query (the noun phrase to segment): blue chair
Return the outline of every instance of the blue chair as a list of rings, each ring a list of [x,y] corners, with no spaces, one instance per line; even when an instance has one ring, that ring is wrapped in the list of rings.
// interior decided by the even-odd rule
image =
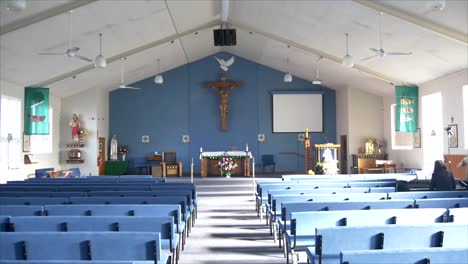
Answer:
[[[151,166],[146,160],[146,158],[135,158],[134,163],[135,161],[135,167],[137,175],[147,175],[151,174]]]
[[[69,176],[72,178],[79,178],[81,175],[80,169],[78,168],[71,168],[68,170],[72,171],[72,174]]]
[[[50,171],[54,171],[56,169],[52,168],[44,168],[42,169],[37,169],[35,170],[35,174],[36,178],[50,178],[50,177],[49,173],[46,172]]]
[[[265,167],[268,166],[272,166],[273,168],[273,170],[271,171],[275,172],[275,166],[274,155],[268,154],[266,155],[262,155],[262,167],[263,171],[265,171]]]

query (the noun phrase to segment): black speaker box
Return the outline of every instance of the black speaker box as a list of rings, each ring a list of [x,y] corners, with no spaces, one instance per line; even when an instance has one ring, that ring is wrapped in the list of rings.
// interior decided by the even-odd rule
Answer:
[[[214,30],[213,31],[214,41],[214,45],[217,46],[231,46],[236,45],[236,30],[234,29],[216,29]]]
[[[224,45],[227,46],[231,46],[236,45],[236,29],[225,29],[224,32]]]
[[[214,41],[214,45],[217,46],[223,46],[224,44],[224,38],[223,29],[216,29],[214,30],[213,31]]]

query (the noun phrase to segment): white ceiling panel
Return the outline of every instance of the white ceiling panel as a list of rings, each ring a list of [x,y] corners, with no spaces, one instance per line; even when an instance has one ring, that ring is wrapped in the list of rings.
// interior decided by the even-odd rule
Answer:
[[[267,48],[267,43],[268,39],[252,32],[252,33],[242,30],[237,29],[236,32],[237,41],[238,45],[234,46],[227,46],[223,47],[223,51],[229,52],[253,61],[260,63],[264,52],[264,49]],[[287,47],[284,44],[283,47]]]
[[[189,62],[193,62],[200,59],[210,55],[221,51],[221,47],[214,46],[213,37],[213,29],[218,27],[211,27],[206,29],[198,31],[180,38],[180,42],[183,46],[187,54],[188,60]]]
[[[8,24],[15,23],[21,20],[26,19],[30,17],[35,16],[41,13],[60,6],[73,2],[73,0],[40,0],[28,1],[25,9],[20,12],[16,12],[8,9],[8,1],[2,0],[0,3],[0,26],[2,27]]]
[[[378,2],[387,6],[389,6],[407,13],[427,20],[447,28],[453,30],[468,34],[468,1],[464,0],[440,0],[438,1],[434,0],[430,1],[416,0],[407,0],[403,1],[399,0],[375,0]],[[444,6],[445,3],[445,7],[442,10],[434,8],[437,6]]]
[[[221,6],[219,0],[195,0],[197,1],[189,0],[168,0],[167,3],[175,22],[178,32],[181,33],[192,29],[197,26],[205,24],[216,19],[220,19],[220,10]]]
[[[93,59],[98,54],[99,44],[98,34],[103,32],[103,56],[116,59],[128,53],[128,84],[154,75],[156,71],[156,58],[160,57],[161,71],[163,72],[221,51],[225,51],[284,72],[289,71],[294,75],[311,81],[315,79],[315,66],[318,55],[311,52],[322,54],[325,58],[321,63],[320,74],[325,86],[333,89],[358,88],[377,94],[386,95],[393,92],[389,83],[380,79],[386,78],[407,83],[419,84],[467,68],[468,47],[460,42],[387,14],[382,15],[383,50],[388,51],[414,52],[411,56],[397,56],[361,61],[372,54],[368,48],[379,48],[379,13],[375,10],[350,0],[337,0],[331,1],[275,0],[229,1],[229,13],[228,20],[232,27],[237,28],[237,46],[215,47],[213,41],[213,29],[220,27],[214,26],[196,31],[200,27],[220,19],[220,0],[157,0],[100,0],[77,7],[73,14],[72,45],[80,48],[79,54]],[[37,22],[12,31],[0,36],[0,78],[23,87],[51,80],[60,80],[49,85],[56,96],[69,96],[87,89],[115,89],[120,81],[120,61],[110,63],[106,69],[92,69],[90,63],[61,56],[39,56],[38,52],[64,52],[68,47],[68,18],[66,13],[56,15],[57,10],[65,10],[78,2],[65,0],[28,1],[28,9],[18,13],[13,13],[2,8],[0,12],[0,27],[13,24],[40,16],[45,18]],[[416,1],[378,0],[376,4],[381,4],[396,10],[464,34],[468,33],[468,1],[446,1],[447,5],[442,11],[431,10],[428,4],[435,1]],[[345,55],[345,33],[349,33],[349,52],[362,72],[355,68],[348,69],[333,61]],[[192,32],[176,40],[176,33]],[[76,71],[80,72],[75,79],[70,78]],[[5,7],[5,1],[0,1],[0,7]],[[381,77],[370,76],[372,71]]]
[[[173,26],[166,8],[160,1],[142,1],[137,5],[132,1],[111,1],[98,1],[75,10],[72,15],[72,45],[80,48],[79,54],[92,59],[99,53],[98,33],[103,32],[103,53],[107,58],[175,34]],[[29,26],[19,30],[2,35],[0,41],[2,48],[2,56],[1,61],[2,65],[10,65],[7,69],[1,69],[2,76],[7,76],[9,81],[22,85],[30,85],[44,81],[91,64],[80,60],[72,59],[61,56],[42,56],[37,54],[41,52],[65,52],[68,47],[68,14],[62,14]],[[25,77],[24,72],[30,73]]]

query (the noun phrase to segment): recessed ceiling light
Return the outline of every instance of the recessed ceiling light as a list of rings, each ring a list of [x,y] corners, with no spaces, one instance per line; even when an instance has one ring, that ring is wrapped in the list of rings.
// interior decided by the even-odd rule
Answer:
[[[446,0],[432,0],[433,1],[429,1],[427,4],[428,9],[435,11],[443,11],[445,8],[447,4]]]
[[[173,40],[169,43],[173,44],[175,41]]]
[[[251,32],[250,30],[249,34],[253,34],[252,30]]]
[[[200,33],[198,31],[194,33],[194,35],[198,35]]]
[[[76,79],[77,77],[75,74],[73,77],[72,75],[72,79]]]

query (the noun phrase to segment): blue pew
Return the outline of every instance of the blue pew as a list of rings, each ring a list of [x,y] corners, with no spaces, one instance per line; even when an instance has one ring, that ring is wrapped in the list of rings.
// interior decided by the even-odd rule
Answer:
[[[176,252],[178,249],[180,238],[179,234],[174,231],[174,221],[173,217],[167,217],[113,216],[40,216],[38,217],[13,217],[9,220],[10,224],[10,228],[12,232],[72,232],[110,231],[119,232],[123,231],[132,232],[157,232],[161,233],[162,248],[170,250],[176,258]]]
[[[465,208],[450,208],[449,211],[449,222],[451,222],[463,224],[468,224],[468,207],[463,207]]]
[[[110,205],[92,204],[75,204],[73,205],[48,205],[44,206],[44,214],[50,216],[147,216],[156,217],[165,216],[174,217],[177,231],[179,234],[184,235],[184,228],[181,216],[181,209],[180,205],[174,204],[157,204],[152,205],[148,204],[143,205],[141,204],[114,204]],[[185,243],[184,236],[182,237],[182,242]]]
[[[415,199],[415,207],[420,208],[453,208],[468,207],[468,198],[433,198],[431,199]]]
[[[43,210],[43,206],[22,205],[0,205],[0,215],[19,216],[38,216],[42,215]]]
[[[41,192],[33,191],[1,191],[0,193],[0,197],[73,197],[71,196],[78,197],[86,197],[88,193],[84,192],[61,192],[51,191],[47,192],[45,191]]]
[[[443,208],[431,208],[427,209],[386,209],[364,210],[325,211],[307,212],[299,212],[291,213],[291,228],[285,232],[285,249],[287,254],[293,251],[303,250],[308,246],[315,246],[315,241],[316,229],[325,227],[346,226],[363,226],[386,225],[394,224],[399,225],[440,223],[447,219],[448,213],[447,209]]]
[[[9,229],[10,220],[10,216],[2,215],[0,215],[0,232],[5,232],[9,231],[10,227]]]
[[[420,191],[414,192],[389,192],[388,195],[388,199],[417,199],[438,198],[455,198],[468,197],[468,191]]]
[[[0,205],[36,205],[55,204],[66,204],[69,202],[67,197],[0,197]]]
[[[448,248],[468,247],[468,226],[451,223],[440,223],[429,225],[394,225],[359,227],[338,227],[317,229],[315,247],[308,247],[306,250],[308,258],[312,263],[338,263],[340,259],[340,251],[361,250],[396,249],[425,248],[438,247]]]
[[[154,264],[154,261],[115,261],[85,260],[79,261],[81,260],[0,260],[0,264]]]
[[[0,239],[0,260],[21,260],[25,259],[32,260],[130,260],[141,261],[150,260],[156,263],[168,263],[169,255],[161,251],[161,244],[160,233],[154,232],[16,232],[6,232],[1,234]]]
[[[450,263],[455,264],[468,263],[468,247],[462,248],[434,248],[412,249],[394,249],[372,250],[346,251],[342,251],[340,254],[340,264],[386,264],[390,263],[397,264],[419,263],[442,264],[446,264]]]

